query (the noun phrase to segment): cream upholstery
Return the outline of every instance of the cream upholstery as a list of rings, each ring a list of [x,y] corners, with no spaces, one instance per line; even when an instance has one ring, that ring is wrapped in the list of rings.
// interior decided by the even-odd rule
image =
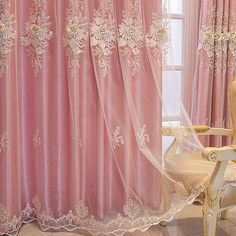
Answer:
[[[165,156],[173,156],[165,161],[165,167],[168,174],[178,181],[182,182],[187,190],[191,191],[191,187],[201,179],[209,177],[205,185],[203,212],[203,218],[204,236],[212,236],[216,234],[216,230],[217,218],[220,212],[224,218],[225,216],[226,210],[236,204],[236,163],[234,163],[236,159],[236,78],[232,80],[229,86],[228,93],[228,98],[229,108],[231,113],[233,129],[213,128],[205,126],[194,126],[190,128],[181,127],[176,129],[192,129],[199,135],[218,135],[233,136],[232,145],[218,148],[213,147],[206,148],[201,152],[189,152],[181,154],[175,154],[178,147],[178,141],[176,138],[167,151],[168,155]],[[169,127],[163,127],[162,130],[164,136],[175,136],[175,130]]]

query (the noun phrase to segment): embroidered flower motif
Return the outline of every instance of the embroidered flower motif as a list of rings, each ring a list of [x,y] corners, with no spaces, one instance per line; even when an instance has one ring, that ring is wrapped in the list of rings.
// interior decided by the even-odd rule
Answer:
[[[48,42],[52,37],[53,33],[50,31],[49,27],[51,24],[50,20],[49,22],[50,17],[46,15],[46,0],[33,0],[33,6],[30,10],[29,20],[26,24],[25,32],[24,33],[22,38],[21,36],[21,41],[22,45],[26,47],[30,56],[31,56],[32,61],[32,65],[34,70],[35,77],[41,68],[42,70],[43,64],[43,56],[47,51],[48,46],[49,46]]]
[[[3,132],[1,136],[0,134],[0,153],[6,151],[7,151],[8,147],[7,136],[7,132],[4,132],[4,134]]]
[[[37,128],[34,133],[33,136],[33,142],[35,147],[40,147],[41,143],[40,134],[40,130]]]
[[[33,199],[32,200],[33,205],[37,213],[40,213],[41,211],[41,203],[39,198],[38,195],[35,195]]]
[[[236,66],[236,30],[235,26],[236,22],[236,17],[227,13],[213,11],[208,14],[200,32],[199,48],[200,54],[203,60],[204,66],[206,68],[212,69],[217,68],[223,69],[229,66]]]
[[[124,139],[121,135],[120,127],[116,127],[115,131],[113,132],[112,145],[113,149],[115,149],[119,147],[120,147],[121,144],[124,145]]]
[[[138,15],[138,10],[139,10],[137,2],[134,3],[131,1],[128,6],[128,7],[127,11],[123,11],[122,19],[122,23],[119,26],[119,37],[118,44],[121,49],[121,51],[122,55],[127,57],[127,61],[130,68],[131,68],[131,72],[132,76],[135,74],[140,65],[139,60],[143,43],[142,23],[139,16]]]
[[[105,73],[107,72],[110,66],[110,58],[112,54],[112,49],[114,48],[115,34],[115,27],[112,10],[112,5],[111,0],[104,0],[101,5],[99,9],[94,13],[94,20],[92,24],[91,25],[91,35],[90,33],[91,40],[91,44],[93,51],[94,55],[98,58],[98,63]]]
[[[138,143],[141,148],[143,146],[147,143],[145,142],[149,143],[150,141],[149,136],[146,132],[146,125],[143,125],[143,127],[139,129],[137,133],[137,137]]]
[[[78,215],[81,220],[82,220],[86,219],[89,215],[89,210],[88,208],[82,200],[80,201],[79,202],[79,203],[75,205],[75,210],[77,217]]]
[[[164,62],[166,58],[167,53],[169,46],[169,38],[167,22],[164,22],[162,16],[160,16],[153,14],[152,19],[152,24],[146,36],[146,42],[147,46],[151,49],[151,52],[153,56],[157,56],[159,58],[159,62]]]
[[[8,67],[7,57],[11,51],[11,48],[13,45],[14,40],[16,36],[16,33],[13,27],[14,21],[14,16],[10,13],[9,8],[10,10],[10,1],[8,0],[1,0],[0,3],[0,78],[4,74]]]
[[[84,48],[86,44],[86,41],[88,37],[87,27],[88,23],[86,17],[83,16],[83,11],[84,7],[83,2],[82,0],[70,0],[69,3],[66,15],[66,31],[64,37],[64,46],[66,49],[67,56],[68,58],[68,62],[69,68],[73,69],[78,69],[79,67],[80,54],[82,53]]]
[[[0,204],[0,225],[7,221],[9,216],[6,206],[2,204]]]
[[[134,219],[141,213],[141,208],[139,204],[135,201],[131,199],[130,198],[124,207],[124,211],[125,215],[126,215],[131,219],[133,220]]]

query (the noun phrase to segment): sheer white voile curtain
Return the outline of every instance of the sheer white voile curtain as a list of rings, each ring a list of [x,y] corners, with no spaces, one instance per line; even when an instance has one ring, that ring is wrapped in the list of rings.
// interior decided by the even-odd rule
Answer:
[[[0,235],[16,235],[21,225],[36,219],[42,230],[88,231],[93,234],[106,233],[121,235],[128,231],[143,230],[163,220],[168,220],[188,203],[192,202],[202,189],[202,178],[189,190],[180,182],[167,174],[162,153],[162,117],[168,115],[169,109],[162,100],[162,73],[164,57],[170,35],[161,0],[88,0],[0,0]],[[175,132],[182,152],[194,149],[200,150],[201,146],[191,129]],[[182,105],[181,112],[181,119],[186,126],[192,125]],[[174,94],[177,99],[181,100],[180,94]]]

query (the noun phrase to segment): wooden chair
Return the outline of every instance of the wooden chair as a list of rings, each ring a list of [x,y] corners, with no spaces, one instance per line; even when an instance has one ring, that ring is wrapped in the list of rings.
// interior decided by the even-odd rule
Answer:
[[[232,129],[217,128],[213,128],[203,125],[190,127],[192,129],[194,129],[197,135],[213,135],[232,136],[232,145],[217,148],[215,147],[210,147],[204,148],[200,156],[204,161],[206,159],[210,166],[214,162],[213,168],[210,177],[206,183],[204,193],[200,195],[203,197],[203,218],[204,236],[212,236],[216,234],[217,219],[220,212],[222,218],[225,218],[227,209],[228,209],[236,204],[236,170],[234,173],[235,178],[227,181],[225,181],[225,174],[227,168],[236,166],[233,161],[236,160],[236,78],[229,83],[228,96],[229,108],[231,113],[232,123]],[[168,149],[165,156],[172,156],[172,163],[176,162],[184,168],[186,157],[178,160],[178,155],[174,156],[179,145],[178,140],[175,138],[173,142]],[[177,130],[183,129],[191,129],[188,127],[162,127],[162,134],[165,136],[171,136],[175,137]],[[187,157],[191,160],[191,153],[189,153]],[[177,177],[181,179],[181,176]]]

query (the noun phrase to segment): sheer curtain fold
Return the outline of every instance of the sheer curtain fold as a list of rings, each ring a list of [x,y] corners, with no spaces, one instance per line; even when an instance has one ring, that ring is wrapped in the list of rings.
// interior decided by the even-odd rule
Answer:
[[[86,230],[93,234],[103,233],[121,235],[128,231],[143,230],[163,220],[169,219],[184,206],[193,201],[202,188],[200,181],[189,192],[182,183],[170,176],[163,166],[161,125],[163,113],[168,112],[168,106],[163,112],[162,84],[163,53],[169,33],[165,23],[161,0],[151,0],[147,2],[140,0],[92,0],[88,1],[78,0],[26,0],[0,0],[0,169],[0,234],[16,235],[22,223],[26,223],[34,220],[38,222],[42,230],[63,229],[70,231]],[[190,131],[186,136],[182,131],[177,134],[183,152],[193,147],[202,150],[194,133]],[[183,120],[185,124],[192,125],[183,107]]]

